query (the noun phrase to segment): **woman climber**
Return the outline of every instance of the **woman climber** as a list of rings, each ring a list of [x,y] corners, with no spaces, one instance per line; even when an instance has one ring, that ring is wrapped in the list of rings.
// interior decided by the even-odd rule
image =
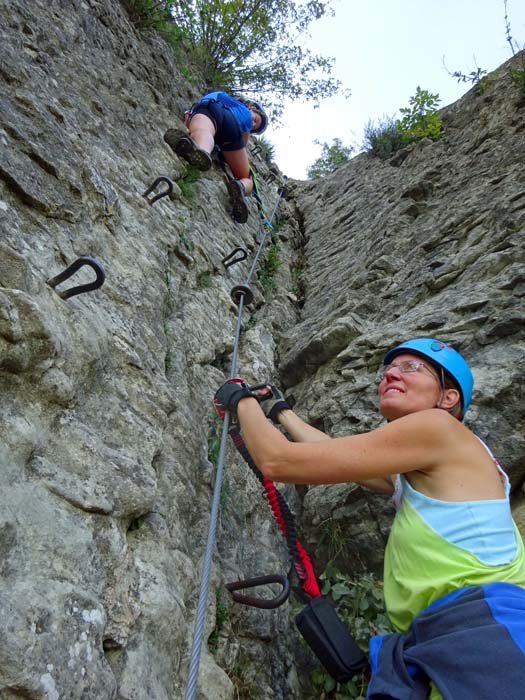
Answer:
[[[250,133],[261,134],[266,129],[268,121],[266,113],[260,104],[254,100],[233,97],[224,92],[212,92],[204,96],[191,108],[188,124],[189,134],[186,130],[178,128],[170,129],[164,135],[165,142],[181,157],[200,170],[206,172],[212,165],[211,154],[216,144],[220,149],[224,160],[230,168],[235,179],[228,181],[228,190],[232,204],[234,217],[237,222],[242,223],[246,222],[248,217],[248,209],[245,196],[251,193],[253,185],[246,146]]]
[[[370,643],[371,679],[367,696],[370,700],[408,698],[419,700],[430,698],[492,700],[495,696],[515,700],[522,698],[525,679],[525,545],[512,518],[509,501],[510,481],[483,442],[462,423],[470,401],[473,387],[472,372],[463,357],[446,343],[430,338],[416,338],[388,350],[377,376],[379,411],[388,422],[370,432],[333,439],[299,419],[274,386],[253,393],[247,386],[229,380],[216,392],[215,403],[237,417],[249,452],[263,474],[271,480],[299,484],[322,484],[355,482],[392,496],[397,511],[387,543],[384,564],[384,594],[387,613],[398,633],[372,638]],[[290,441],[266,419],[278,422],[295,442]]]

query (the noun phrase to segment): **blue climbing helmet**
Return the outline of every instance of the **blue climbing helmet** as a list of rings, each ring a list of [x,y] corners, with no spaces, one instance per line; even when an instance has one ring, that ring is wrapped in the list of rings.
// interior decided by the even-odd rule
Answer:
[[[438,367],[442,368],[445,372],[457,385],[460,390],[462,411],[464,417],[471,400],[474,379],[469,366],[461,354],[445,342],[430,338],[416,338],[397,345],[386,353],[384,360],[385,365],[389,364],[395,356],[405,351],[426,358]]]
[[[268,125],[268,117],[265,111],[260,102],[259,102],[250,98],[245,101],[245,105],[249,108],[255,109],[260,116],[261,120],[261,124],[258,129],[252,129],[251,132],[258,135],[262,134],[266,129]]]

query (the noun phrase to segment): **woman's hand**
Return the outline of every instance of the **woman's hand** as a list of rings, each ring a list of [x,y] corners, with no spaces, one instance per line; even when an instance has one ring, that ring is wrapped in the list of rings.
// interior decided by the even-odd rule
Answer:
[[[268,383],[265,387],[253,390],[253,393],[256,397],[266,417],[275,423],[279,423],[279,414],[284,410],[291,410],[290,406],[276,386]]]

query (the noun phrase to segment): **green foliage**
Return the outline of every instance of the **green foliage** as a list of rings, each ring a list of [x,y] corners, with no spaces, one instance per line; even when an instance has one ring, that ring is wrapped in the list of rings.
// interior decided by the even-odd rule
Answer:
[[[128,527],[128,532],[130,532],[135,531],[140,529],[144,526],[145,522],[145,516],[140,516],[131,521],[131,522]]]
[[[384,116],[377,125],[370,119],[364,128],[364,149],[373,155],[385,160],[389,158],[404,145],[402,133],[398,127],[398,122],[394,116]]]
[[[305,270],[303,266],[299,263],[291,268],[292,284],[291,292],[300,299],[304,296],[305,290]]]
[[[383,592],[382,582],[369,573],[355,580],[350,579],[336,569],[330,561],[320,578],[324,581],[322,593],[330,597],[336,606],[340,616],[351,632],[355,640],[365,652],[368,648],[368,640],[372,635],[390,633],[392,629],[384,611]],[[317,670],[312,675],[311,679],[315,692],[308,700],[364,700],[366,693],[367,683],[363,674],[357,674],[349,683],[337,684],[324,670]]]
[[[255,137],[254,138],[256,146],[256,150],[260,153],[262,157],[267,164],[271,164],[274,160],[275,156],[275,147],[268,139],[263,136]]]
[[[340,138],[334,138],[331,145],[326,142],[322,143],[317,139],[313,142],[322,146],[322,151],[321,155],[307,170],[307,175],[309,179],[315,179],[331,173],[338,167],[348,161],[351,157],[354,151],[353,146],[344,146]]]
[[[142,24],[154,21],[149,17],[153,13],[164,18],[164,31],[170,32],[173,27],[183,39],[187,60],[208,88],[264,96],[264,103],[277,117],[283,112],[283,98],[311,100],[316,104],[321,100],[340,91],[340,82],[331,76],[334,60],[313,53],[302,45],[300,40],[307,32],[312,22],[332,13],[331,0],[310,0],[306,3],[299,0],[177,0],[173,2],[166,0],[125,0],[127,5],[146,5],[146,19],[141,19]]]
[[[165,369],[165,373],[168,373],[171,368],[173,360],[172,355],[172,351],[170,347],[170,329],[169,320],[175,309],[175,299],[171,282],[171,271],[168,267],[165,274],[165,278],[166,292],[164,297],[162,313],[164,334],[165,334],[167,347],[164,361]]]
[[[194,249],[194,243],[188,239],[187,235],[183,232],[179,232],[179,244],[185,247],[188,252],[192,252]]]
[[[257,676],[261,670],[251,661],[239,661],[232,667],[225,670],[233,684],[234,688],[233,700],[261,700],[262,696],[262,692],[256,681]]]
[[[478,67],[475,62],[475,68],[468,73],[464,73],[461,71],[457,70],[453,72],[450,71],[443,60],[443,65],[447,73],[452,77],[456,79],[458,83],[470,83],[473,85],[477,83],[487,74],[487,71]]]
[[[376,634],[384,634],[393,631],[384,610],[383,584],[371,574],[365,574],[354,580],[350,579],[339,571],[330,561],[320,577],[324,582],[322,591],[324,595],[329,595],[337,605],[339,614],[351,630],[354,637],[363,650],[367,650],[369,637]]]
[[[330,518],[321,523],[320,528],[319,548],[326,552],[326,556],[331,560],[335,560],[342,552],[346,553],[348,546],[348,537],[341,520]]]
[[[453,77],[457,79],[457,82],[464,82],[462,83],[470,82],[471,84],[475,84],[481,80],[483,76],[487,74],[487,71],[477,67],[476,70],[471,71],[469,74],[464,74],[460,71],[456,71],[451,74]]]
[[[216,603],[215,626],[208,639],[208,646],[211,652],[216,653],[218,646],[218,642],[220,633],[228,617],[228,609],[222,600],[222,593],[220,588],[216,590]]]
[[[177,181],[183,195],[184,196],[189,199],[193,199],[196,193],[194,185],[199,179],[202,172],[192,165],[188,165],[182,177]]]
[[[170,11],[170,3],[156,0],[121,0],[121,1],[129,16],[131,21],[137,29],[148,30],[155,30],[174,48],[178,48],[184,36],[184,31],[174,23],[172,15]]]
[[[208,459],[216,468],[218,462],[223,422],[214,410],[213,417],[213,422],[208,434]]]
[[[277,240],[273,238],[266,255],[264,259],[261,262],[257,274],[258,279],[262,286],[265,294],[276,291],[275,275],[281,263],[279,257],[279,246]]]
[[[437,109],[440,101],[438,94],[434,95],[418,86],[415,95],[409,99],[410,106],[399,110],[403,116],[401,120],[388,116],[384,116],[377,126],[370,119],[365,127],[363,147],[370,153],[382,159],[387,159],[404,146],[417,142],[426,137],[436,139],[440,138],[442,125]]]
[[[518,106],[525,104],[525,54],[522,54],[520,60],[520,66],[511,66],[510,71],[511,80],[518,89]],[[513,56],[518,52],[524,49],[524,45],[520,47],[511,34],[511,29],[508,14],[507,0],[504,0],[505,19],[506,39],[511,49]]]
[[[513,84],[517,87],[518,91],[518,96],[520,103],[525,101],[525,55],[522,55],[521,60],[521,66],[512,66],[510,69],[510,74]]]
[[[484,95],[490,87],[492,85],[493,81],[490,75],[484,75],[478,82],[476,86],[477,91],[480,96]]]
[[[207,288],[211,288],[212,284],[211,272],[206,270],[201,272],[197,275],[196,280],[197,287],[202,289]]]
[[[398,127],[402,134],[403,140],[405,144],[415,143],[426,137],[433,139],[438,139],[440,135],[442,126],[437,110],[440,100],[438,94],[431,94],[428,90],[423,90],[418,86],[416,90],[416,94],[409,99],[409,107],[399,109],[402,115],[404,115],[398,123]]]

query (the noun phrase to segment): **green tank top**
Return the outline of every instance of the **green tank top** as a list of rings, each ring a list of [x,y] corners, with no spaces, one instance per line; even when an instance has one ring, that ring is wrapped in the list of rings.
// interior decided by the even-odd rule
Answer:
[[[394,520],[385,552],[384,569],[384,595],[388,617],[397,631],[405,631],[415,616],[435,600],[459,588],[493,582],[507,582],[525,587],[525,552],[523,540],[512,518],[508,499],[510,488],[508,478],[494,459],[504,482],[506,498],[488,501],[474,501],[452,503],[429,498],[413,489],[404,477],[399,477],[394,502],[399,508]],[[430,700],[441,700],[441,695],[432,683]]]
[[[508,582],[525,587],[525,554],[523,541],[511,517],[508,499],[451,503],[428,498],[411,487],[407,480],[401,477],[404,492],[391,531],[385,552],[384,571],[384,591],[387,614],[394,627],[400,631],[405,631],[414,617],[435,600],[459,588],[493,582]],[[500,541],[499,523],[492,518],[498,510],[507,515],[500,529],[507,530],[506,540],[512,539],[512,550],[507,546],[498,564],[492,554],[485,555],[478,550],[477,542],[484,537],[485,543],[493,535],[497,545]],[[451,536],[441,530],[440,522],[448,522],[450,526],[455,522],[458,526]],[[483,532],[483,518],[478,516],[481,511],[486,515],[491,527]],[[469,538],[469,529],[480,529]],[[434,519],[433,511],[438,511],[438,517]],[[499,545],[495,551],[504,551]]]

